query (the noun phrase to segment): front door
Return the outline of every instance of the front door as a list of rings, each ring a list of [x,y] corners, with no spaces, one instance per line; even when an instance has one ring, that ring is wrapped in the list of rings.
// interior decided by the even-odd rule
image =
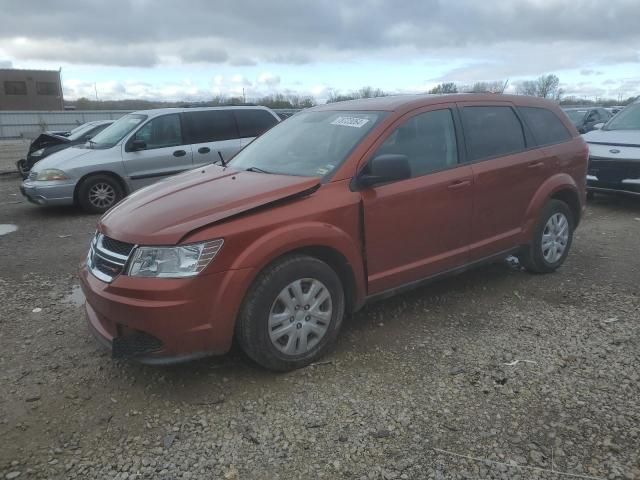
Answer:
[[[413,178],[364,189],[361,193],[363,199],[365,240],[369,290],[370,295],[428,277],[466,263],[471,221],[473,182],[472,167],[459,163],[455,124],[452,110],[439,106],[437,110],[425,109],[402,119],[369,159],[386,154],[399,154],[408,156]]]
[[[124,168],[131,182],[133,189],[137,189],[166,177],[192,168],[192,150],[190,145],[185,145],[180,118],[178,113],[155,117],[142,126],[123,146],[123,162]],[[137,140],[143,142],[141,148],[136,149],[132,143]]]

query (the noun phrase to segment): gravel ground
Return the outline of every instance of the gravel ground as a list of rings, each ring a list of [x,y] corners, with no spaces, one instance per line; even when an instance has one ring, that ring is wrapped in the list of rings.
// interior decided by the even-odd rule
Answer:
[[[17,139],[13,140],[0,140],[0,175],[10,172],[17,172],[16,163],[20,158],[25,158],[31,140],[21,139]]]
[[[334,351],[319,364],[284,375],[259,370],[239,352],[165,369],[112,361],[86,331],[75,274],[77,260],[84,255],[97,218],[69,209],[39,209],[16,196],[18,179],[0,176],[0,224],[16,224],[19,229],[0,238],[0,479],[289,479],[293,478],[418,479],[499,478],[503,479],[640,478],[640,408],[639,279],[640,201],[602,197],[591,203],[566,265],[554,275],[533,276],[505,263],[494,264],[370,306],[347,321]]]

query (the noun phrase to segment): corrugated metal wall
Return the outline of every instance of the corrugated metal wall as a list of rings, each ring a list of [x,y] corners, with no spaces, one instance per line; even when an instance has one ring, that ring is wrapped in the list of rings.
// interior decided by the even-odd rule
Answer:
[[[67,131],[89,121],[100,120],[117,119],[130,112],[125,110],[111,111],[93,110],[91,111],[48,111],[44,112],[32,111],[0,111],[0,138],[34,138],[44,131]],[[300,110],[294,109],[273,109],[283,118],[287,118]]]
[[[0,111],[0,138],[34,138],[43,131],[52,130],[69,130],[89,121],[97,120],[118,119],[130,111],[104,111],[94,110],[92,111],[48,111],[44,112],[32,111]]]

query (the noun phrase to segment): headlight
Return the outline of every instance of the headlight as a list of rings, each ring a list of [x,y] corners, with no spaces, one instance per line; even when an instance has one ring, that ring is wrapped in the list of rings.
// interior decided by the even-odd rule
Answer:
[[[41,181],[65,180],[69,178],[63,171],[56,169],[45,169],[37,173],[36,181]]]
[[[194,276],[201,272],[213,259],[218,254],[225,240],[218,239],[211,241],[174,247],[164,247],[142,246],[136,248],[131,259],[127,273],[132,276],[147,277],[178,278]]]
[[[37,150],[31,153],[30,156],[38,157],[43,155],[45,149],[43,148],[38,150]]]

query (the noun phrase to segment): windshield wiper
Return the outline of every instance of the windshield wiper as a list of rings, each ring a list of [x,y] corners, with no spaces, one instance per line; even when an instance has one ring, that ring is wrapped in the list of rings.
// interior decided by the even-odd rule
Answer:
[[[257,167],[250,167],[246,169],[246,171],[258,173],[270,174],[271,172],[261,169]]]
[[[87,142],[89,145],[89,147],[93,149],[93,147],[96,143],[96,142],[90,139],[88,139]]]

